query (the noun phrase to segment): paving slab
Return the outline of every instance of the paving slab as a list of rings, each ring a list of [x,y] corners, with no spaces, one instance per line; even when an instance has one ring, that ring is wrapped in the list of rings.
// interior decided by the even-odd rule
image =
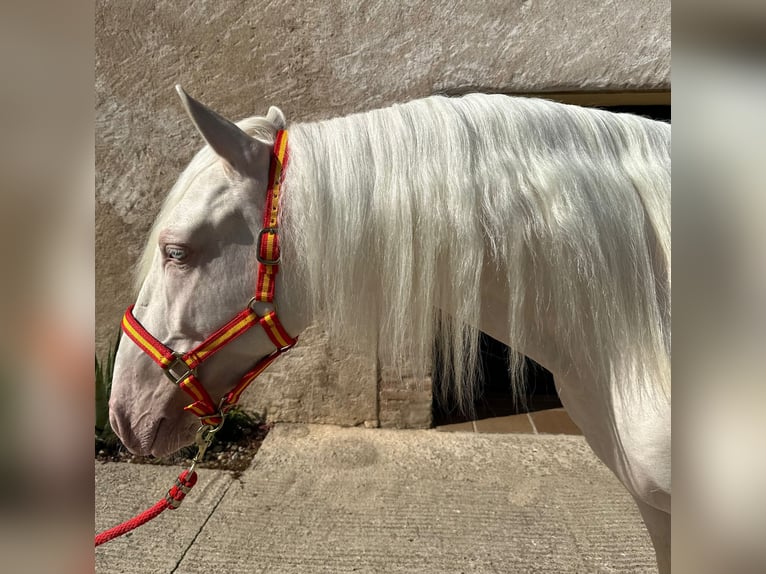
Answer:
[[[559,572],[606,573],[617,572],[656,573],[652,546],[632,500],[612,474],[592,454],[582,437],[558,435],[500,435],[349,428],[315,425],[278,425],[269,435],[250,469],[231,485],[176,568],[179,573],[239,572],[330,573],[361,572],[378,573]]]
[[[98,574],[164,574],[177,571],[176,567],[234,480],[228,472],[201,470],[197,483],[181,506],[175,510],[167,510],[158,517],[128,534],[99,546],[95,552],[95,569]],[[174,467],[120,463],[96,463],[95,482],[95,528],[98,533],[124,521],[152,506],[166,493],[184,467]]]

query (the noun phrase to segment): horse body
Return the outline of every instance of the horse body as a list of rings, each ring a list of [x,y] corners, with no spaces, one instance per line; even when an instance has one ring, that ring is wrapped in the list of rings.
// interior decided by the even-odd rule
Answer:
[[[617,475],[637,501],[652,536],[662,571],[669,568],[670,460],[670,131],[667,125],[640,118],[522,98],[474,95],[458,99],[436,97],[329,121],[290,126],[290,158],[283,182],[281,267],[274,301],[287,331],[296,336],[320,310],[330,333],[379,352],[395,364],[430,370],[434,339],[441,344],[444,371],[452,373],[458,398],[470,405],[479,329],[546,367],[554,374],[561,400],[599,458]],[[223,323],[250,297],[255,271],[254,242],[262,216],[265,178],[274,131],[285,127],[282,113],[272,107],[267,117],[240,121],[242,132],[194,100],[185,100],[195,123],[210,146],[198,154],[167,199],[142,260],[136,315],[157,338],[181,349],[191,348]],[[115,430],[131,450],[161,454],[191,442],[197,422],[182,410],[183,398],[132,345],[121,345],[115,368],[111,418]],[[271,350],[267,338],[258,331],[241,336],[199,372],[212,396],[220,396],[251,363]],[[524,382],[514,367],[511,381],[518,392]]]

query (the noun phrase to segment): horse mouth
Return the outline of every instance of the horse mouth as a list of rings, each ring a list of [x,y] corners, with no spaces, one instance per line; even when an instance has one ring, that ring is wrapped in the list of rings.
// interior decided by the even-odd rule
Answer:
[[[144,428],[137,428],[123,420],[118,415],[111,422],[112,426],[122,443],[128,451],[137,456],[151,456],[155,458],[161,458],[172,454],[185,446],[193,443],[196,426],[190,425],[172,424],[175,422],[164,417],[151,426],[140,425]]]
[[[155,428],[153,437],[146,451],[154,457],[159,458],[165,457],[172,454],[194,442],[194,430],[196,427],[189,426],[178,428],[169,428],[168,419],[162,418]]]

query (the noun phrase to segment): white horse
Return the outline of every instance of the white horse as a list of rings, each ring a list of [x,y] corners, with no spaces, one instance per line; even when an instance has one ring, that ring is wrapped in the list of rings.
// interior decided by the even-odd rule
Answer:
[[[330,334],[376,351],[399,364],[430,369],[435,338],[440,341],[442,368],[452,373],[456,394],[465,405],[471,403],[479,331],[483,331],[552,371],[562,403],[597,455],[633,494],[655,545],[661,573],[670,570],[670,125],[643,118],[525,98],[473,94],[460,98],[434,97],[329,121],[291,125],[280,207],[281,264],[274,301],[285,330],[295,337],[321,309]],[[154,226],[140,265],[135,316],[164,345],[190,350],[243,307],[252,296],[257,267],[255,246],[262,220],[273,141],[286,122],[278,108],[234,125],[178,90],[185,106],[206,142],[171,191]],[[111,399],[111,424],[129,450],[161,456],[192,442],[199,422],[181,407],[189,400],[169,383],[149,358],[127,340],[117,355]],[[215,401],[227,392],[253,363],[275,348],[262,330],[253,328],[199,368],[199,378]],[[516,367],[511,376],[517,393],[524,381]]]

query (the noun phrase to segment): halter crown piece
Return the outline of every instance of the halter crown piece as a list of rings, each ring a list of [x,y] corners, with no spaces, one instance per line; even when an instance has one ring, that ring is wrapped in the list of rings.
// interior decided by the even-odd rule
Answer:
[[[279,268],[280,257],[279,242],[279,202],[283,175],[288,162],[287,131],[281,130],[277,132],[271,158],[263,225],[258,235],[258,267],[255,293],[244,309],[192,350],[182,354],[173,350],[151,335],[133,315],[133,304],[126,310],[121,325],[123,332],[161,368],[171,381],[192,397],[194,402],[183,408],[199,417],[202,426],[218,427],[222,423],[226,412],[234,406],[250,383],[281,355],[296,344],[297,338],[289,335],[279,320],[275,309],[260,317],[252,308],[254,303],[273,303],[275,281]],[[276,348],[271,354],[257,362],[255,366],[243,376],[233,389],[223,396],[220,403],[216,405],[197,377],[197,367],[227,344],[246,332],[255,325],[260,325]]]

